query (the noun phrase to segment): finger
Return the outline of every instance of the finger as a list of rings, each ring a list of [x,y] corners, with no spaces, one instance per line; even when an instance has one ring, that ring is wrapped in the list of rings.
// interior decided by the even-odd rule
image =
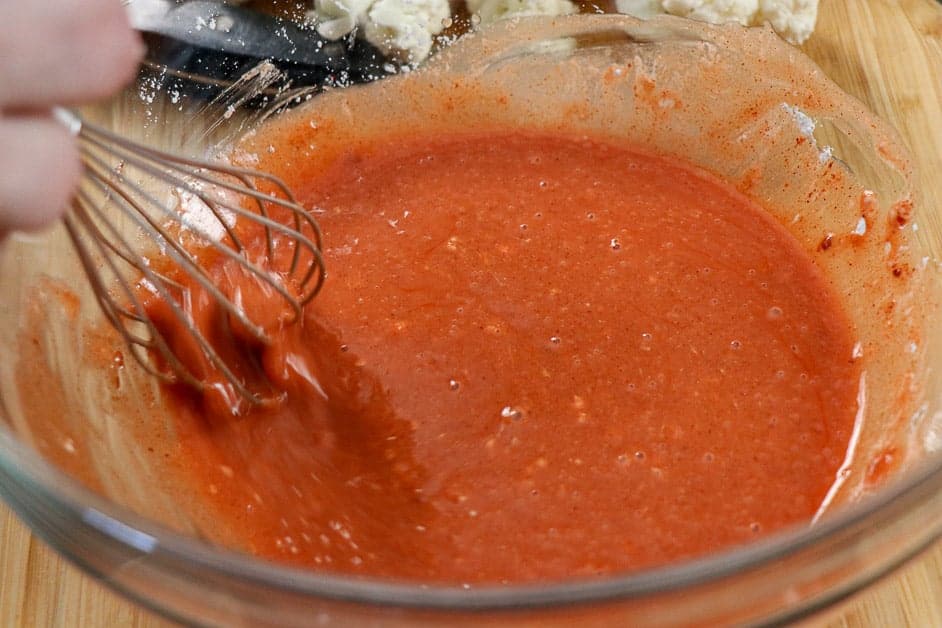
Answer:
[[[37,229],[56,219],[66,208],[80,176],[80,162],[74,138],[59,124],[47,118],[0,118],[0,231]]]
[[[27,2],[0,1],[0,90],[0,107],[47,107],[53,104],[70,104],[104,98],[117,90],[133,77],[143,52],[143,46],[137,34],[130,28],[126,13],[118,0],[31,0]]]

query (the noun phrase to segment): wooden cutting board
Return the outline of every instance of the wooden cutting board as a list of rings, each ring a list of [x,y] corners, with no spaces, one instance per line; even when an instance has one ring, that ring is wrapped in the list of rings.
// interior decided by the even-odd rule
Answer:
[[[839,85],[868,104],[876,113],[896,126],[909,144],[919,163],[926,203],[923,211],[939,213],[922,220],[942,220],[942,185],[937,178],[942,170],[942,6],[934,0],[823,0],[818,30],[804,48]],[[23,626],[126,626],[163,627],[169,624],[121,599],[69,565],[32,536],[27,529],[0,504],[0,628]],[[817,626],[942,626],[942,542],[924,556],[850,602],[811,623]]]

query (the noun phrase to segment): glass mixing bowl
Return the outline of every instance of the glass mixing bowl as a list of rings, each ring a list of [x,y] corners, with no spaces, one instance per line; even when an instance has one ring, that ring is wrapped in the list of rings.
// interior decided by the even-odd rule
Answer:
[[[584,16],[499,23],[444,50],[424,69],[369,85],[330,91],[265,123],[296,124],[304,116],[335,120],[332,133],[369,134],[379,123],[399,132],[458,129],[483,124],[597,133],[686,159],[720,175],[755,198],[790,229],[830,278],[856,325],[866,378],[850,452],[814,525],[782,531],[753,544],[682,563],[598,579],[519,586],[455,588],[344,577],[276,566],[210,541],[204,532],[214,527],[164,461],[173,451],[152,451],[141,445],[142,432],[174,434],[158,389],[135,365],[121,361],[117,337],[103,324],[62,228],[6,242],[0,266],[0,493],[32,529],[62,554],[121,593],[173,619],[200,624],[295,625],[460,625],[465,623],[564,625],[675,625],[788,621],[806,617],[854,593],[914,556],[942,535],[942,377],[934,367],[942,361],[942,329],[929,325],[941,294],[936,259],[942,245],[942,223],[919,218],[940,190],[917,189],[906,152],[894,132],[833,85],[810,61],[767,31],[700,25],[669,17],[642,23],[626,16]],[[147,80],[117,102],[87,113],[123,133],[178,150],[205,153],[259,123],[259,111],[236,115],[148,91]],[[256,150],[251,135],[238,145],[242,155]],[[369,113],[382,106],[383,121]],[[447,100],[419,97],[447,93]]]

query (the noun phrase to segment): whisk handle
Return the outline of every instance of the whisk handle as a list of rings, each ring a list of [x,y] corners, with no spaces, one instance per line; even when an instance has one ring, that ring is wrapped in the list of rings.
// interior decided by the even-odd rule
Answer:
[[[53,107],[52,112],[53,118],[64,126],[72,135],[77,136],[81,132],[83,124],[82,120],[78,115],[71,111],[62,107]]]

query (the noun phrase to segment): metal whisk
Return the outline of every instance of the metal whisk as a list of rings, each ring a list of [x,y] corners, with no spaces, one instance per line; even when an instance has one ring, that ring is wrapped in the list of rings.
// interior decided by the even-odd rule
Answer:
[[[239,295],[228,296],[213,279],[192,247],[210,247],[215,257],[223,256],[264,286],[268,294],[293,312],[294,320],[300,319],[302,307],[318,293],[325,279],[320,227],[279,178],[249,169],[175,156],[137,143],[85,121],[71,111],[56,109],[53,114],[77,136],[84,169],[82,183],[63,221],[106,319],[122,336],[135,360],[147,371],[165,382],[182,383],[202,392],[208,385],[181,360],[146,310],[142,297],[142,286],[165,303],[174,318],[195,342],[204,357],[229,383],[237,395],[255,405],[266,400],[262,391],[252,390],[194,322],[187,308],[187,289],[166,270],[170,266],[183,271],[211,297],[225,313],[261,344],[269,343],[264,327],[251,319],[239,301]],[[246,222],[264,237],[265,258],[251,260],[243,241]],[[157,198],[169,190],[200,210],[196,220],[176,204]]]

